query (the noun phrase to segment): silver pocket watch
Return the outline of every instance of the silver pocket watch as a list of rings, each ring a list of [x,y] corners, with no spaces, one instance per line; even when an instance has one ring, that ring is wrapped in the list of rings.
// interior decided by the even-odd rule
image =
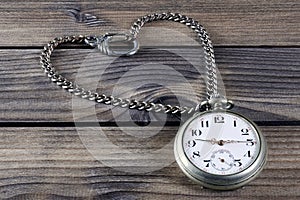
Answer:
[[[176,136],[174,150],[176,160],[179,166],[188,177],[206,187],[218,190],[228,190],[237,188],[246,184],[257,176],[266,162],[267,152],[267,147],[263,136],[258,128],[252,121],[241,115],[230,111],[218,109],[208,111],[196,114],[185,122],[180,128]]]

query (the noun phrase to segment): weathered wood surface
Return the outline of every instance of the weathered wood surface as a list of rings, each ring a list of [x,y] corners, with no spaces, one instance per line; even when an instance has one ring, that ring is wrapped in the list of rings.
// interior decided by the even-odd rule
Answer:
[[[44,44],[51,38],[62,35],[77,34],[87,34],[104,33],[108,31],[112,31],[127,30],[135,19],[149,13],[170,11],[185,14],[194,18],[202,23],[210,33],[215,45],[300,45],[299,33],[300,21],[300,5],[298,0],[246,1],[233,0],[225,1],[188,1],[184,1],[81,1],[60,1],[44,2],[36,1],[24,2],[12,1],[1,1],[0,8],[0,25],[1,35],[0,42],[1,46],[35,46]],[[189,30],[182,26],[175,25],[171,23],[158,23],[157,27],[165,26],[185,33],[193,37]],[[150,38],[155,39],[156,35],[146,30],[141,34],[145,34],[142,38]],[[170,34],[164,34],[161,37],[169,38]],[[97,16],[97,20],[90,17]]]
[[[247,1],[230,0],[226,1],[61,1],[42,2],[34,0],[21,2],[9,0],[0,2],[0,124],[0,198],[25,199],[283,199],[299,199],[300,195],[300,86],[300,52],[299,48],[300,4],[297,0]],[[202,188],[186,178],[176,164],[170,146],[178,128],[177,123],[171,123],[164,127],[164,121],[177,121],[177,117],[161,115],[150,116],[154,122],[143,128],[130,121],[148,117],[138,112],[131,112],[95,104],[72,96],[51,83],[42,72],[39,65],[39,57],[41,46],[56,36],[75,34],[97,34],[127,30],[135,19],[149,13],[165,11],[177,12],[188,15],[201,22],[209,32],[215,46],[216,59],[226,90],[227,97],[236,103],[235,109],[259,123],[268,143],[269,154],[267,166],[258,178],[242,189],[226,192],[218,192]],[[200,100],[205,92],[202,77],[192,65],[196,66],[203,61],[203,56],[192,32],[184,26],[175,23],[155,22],[141,31],[140,40],[143,48],[139,54],[129,58],[117,58],[111,65],[106,66],[112,58],[104,57],[90,49],[69,45],[55,52],[53,56],[53,63],[63,75],[78,82],[86,88],[94,87],[99,91],[124,97],[141,98],[168,103],[176,102],[176,95],[184,105]],[[100,143],[102,147],[97,146],[95,134],[101,134],[108,142]],[[149,157],[152,152],[166,147],[158,157]],[[125,152],[120,159],[116,159],[117,151]],[[93,150],[100,150],[100,157],[95,157]],[[128,171],[148,171],[148,173],[129,173]],[[149,68],[148,63],[157,63]],[[169,83],[168,87],[161,83]]]
[[[53,54],[53,63],[62,74],[88,89],[98,88],[100,93],[113,94],[120,97],[142,98],[155,101],[169,97],[174,100],[174,96],[184,99],[180,102],[184,105],[191,105],[186,99],[190,99],[195,103],[206,97],[202,75],[196,69],[204,69],[202,65],[193,67],[188,61],[197,64],[201,63],[201,55],[190,49],[178,48],[181,52],[183,57],[177,56],[171,51],[163,51],[159,49],[145,49],[137,55],[131,58],[119,58],[112,60],[100,54],[89,49],[61,49]],[[236,102],[236,109],[247,115],[256,121],[267,121],[300,120],[300,90],[299,86],[300,78],[300,48],[216,48],[216,54],[218,65],[226,90],[227,97]],[[38,64],[39,50],[32,49],[26,50],[6,50],[0,50],[1,91],[0,95],[1,101],[0,107],[1,111],[0,118],[1,122],[16,121],[50,121],[73,122],[74,112],[80,116],[80,120],[85,121],[93,120],[96,111],[98,121],[124,121],[123,117],[116,117],[128,112],[115,107],[114,112],[119,114],[112,116],[109,106],[97,105],[95,112],[91,113],[91,109],[95,107],[95,103],[80,99],[62,90],[46,78]],[[161,69],[162,65],[167,66],[167,70]],[[164,87],[157,87],[158,83]],[[148,62],[152,65],[147,67]],[[107,66],[111,61],[112,65]]]
[[[0,179],[1,183],[0,192],[1,199],[12,197],[26,199],[58,199],[76,197],[86,198],[133,199],[157,199],[161,198],[170,199],[205,199],[209,198],[224,199],[255,199],[270,198],[283,199],[283,197],[290,199],[297,199],[300,195],[300,154],[300,143],[299,126],[277,127],[261,127],[269,146],[268,164],[258,178],[242,189],[226,192],[217,192],[202,188],[188,179],[180,170],[174,160],[169,166],[147,173],[135,174],[123,172],[135,168],[146,168],[144,160],[132,158],[136,166],[127,166],[128,160],[115,161],[112,157],[103,156],[103,160],[97,160],[90,154],[78,136],[78,130],[89,132],[85,136],[87,140],[93,139],[93,134],[99,130],[95,128],[87,127],[41,127],[25,128],[19,127],[0,128]],[[138,151],[142,153],[152,152],[172,140],[178,127],[165,127],[157,134],[158,138],[145,138],[149,141],[146,149],[141,143],[145,139],[128,136],[121,131],[119,127],[112,128],[102,127],[103,131],[110,141],[125,151]],[[136,130],[148,132],[159,131],[159,128],[151,127],[138,128],[122,127],[123,131]],[[150,167],[155,163],[165,162],[166,156],[174,156],[169,154],[159,156],[154,160],[148,159],[147,162]],[[119,171],[115,168],[106,166],[107,160],[120,166],[124,165],[123,171]],[[103,154],[111,153],[111,143],[106,143],[102,148]],[[144,159],[148,158],[146,153]]]

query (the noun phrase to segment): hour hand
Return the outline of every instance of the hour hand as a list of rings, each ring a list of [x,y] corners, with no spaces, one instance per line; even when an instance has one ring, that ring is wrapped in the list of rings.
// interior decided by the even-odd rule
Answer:
[[[194,140],[201,141],[208,142],[212,144],[216,144],[219,142],[214,138],[210,139],[196,139]]]

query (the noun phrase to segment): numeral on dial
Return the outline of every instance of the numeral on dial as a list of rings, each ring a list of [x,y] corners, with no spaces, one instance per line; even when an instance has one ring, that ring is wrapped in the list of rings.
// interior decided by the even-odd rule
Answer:
[[[196,141],[194,140],[189,140],[187,143],[188,147],[194,147],[196,145]]]
[[[242,135],[249,135],[249,129],[245,128],[243,128],[242,130],[241,128]]]
[[[220,115],[216,116],[215,115],[214,122],[217,123],[224,123],[224,117]]]
[[[235,158],[234,163],[235,161],[234,166],[239,167],[242,165],[241,159],[236,159]]]
[[[209,122],[207,121],[201,121],[201,127],[209,127]]]
[[[200,157],[200,152],[199,151],[195,151],[195,153],[194,151],[192,157],[195,158]]]
[[[252,141],[254,140],[253,139],[247,139],[248,142],[245,144],[248,146],[252,146],[256,143]]]
[[[251,150],[247,151],[247,152],[245,155],[244,153],[244,157],[251,157],[251,152],[249,151]]]
[[[205,167],[209,167],[210,161],[211,160],[203,160],[203,161],[208,164],[205,165]]]
[[[201,130],[197,129],[192,129],[192,136],[200,136],[202,134]]]
[[[235,128],[237,125],[237,124],[236,120],[234,120],[233,125]]]

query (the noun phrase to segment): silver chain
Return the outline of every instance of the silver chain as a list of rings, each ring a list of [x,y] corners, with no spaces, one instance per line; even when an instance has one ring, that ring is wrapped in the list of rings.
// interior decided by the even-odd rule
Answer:
[[[67,36],[56,38],[49,42],[44,48],[40,57],[40,62],[45,72],[52,82],[56,83],[59,86],[69,92],[84,99],[86,99],[100,103],[132,109],[170,113],[174,114],[181,113],[192,113],[197,112],[200,110],[208,110],[211,106],[208,100],[219,98],[216,68],[214,53],[212,43],[205,29],[196,21],[184,15],[171,13],[163,13],[159,14],[155,13],[156,14],[147,15],[137,20],[131,27],[131,34],[129,38],[135,40],[140,30],[144,25],[146,23],[159,20],[167,20],[182,23],[189,27],[196,32],[204,49],[206,62],[207,79],[206,82],[207,97],[208,101],[205,101],[200,104],[198,104],[194,107],[164,105],[159,103],[156,104],[151,102],[140,101],[128,99],[118,98],[112,96],[108,96],[82,88],[74,82],[71,81],[61,75],[56,71],[51,62],[51,56],[55,48],[64,43],[87,43],[92,46],[98,45],[98,48],[104,53],[111,55],[120,55],[110,50],[107,43],[115,35],[121,35],[119,34],[106,34],[102,36],[85,36],[81,35],[75,36]],[[225,99],[226,109],[230,109],[234,104],[224,98]],[[135,45],[136,49],[123,54],[132,55],[137,51],[139,45]]]
[[[193,19],[186,16],[180,14],[168,13],[163,13],[159,14],[155,13],[156,14],[147,15],[139,19],[132,25],[131,30],[131,34],[136,37],[141,29],[145,24],[153,21],[162,20],[167,20],[177,22],[184,24],[193,30],[197,35],[204,49],[205,57],[206,61],[207,79],[207,85],[206,89],[208,97],[208,99],[219,96],[217,88],[217,72],[216,68],[214,52],[213,48],[212,43],[206,31],[203,26]]]

